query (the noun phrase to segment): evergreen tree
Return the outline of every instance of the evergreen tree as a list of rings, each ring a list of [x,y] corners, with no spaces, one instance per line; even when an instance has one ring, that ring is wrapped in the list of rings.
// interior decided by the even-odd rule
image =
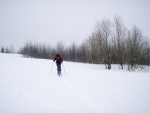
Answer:
[[[2,53],[4,53],[4,47],[2,45],[1,52]]]

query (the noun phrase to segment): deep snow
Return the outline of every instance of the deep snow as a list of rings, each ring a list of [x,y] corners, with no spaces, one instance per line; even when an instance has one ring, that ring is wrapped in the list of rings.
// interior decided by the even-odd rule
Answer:
[[[56,67],[55,63],[52,62],[52,60],[37,59],[29,58],[24,58],[20,55],[4,54],[0,53],[0,113],[150,113],[150,72],[133,72],[123,71],[118,69],[106,70],[104,65],[85,64],[80,63],[64,62],[62,67],[62,71],[63,75],[60,77],[57,76]]]

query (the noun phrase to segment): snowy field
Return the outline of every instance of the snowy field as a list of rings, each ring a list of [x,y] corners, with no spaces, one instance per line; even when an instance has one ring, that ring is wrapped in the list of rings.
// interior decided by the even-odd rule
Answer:
[[[0,53],[0,113],[150,113],[150,72],[137,72],[139,71],[133,72],[123,71],[118,69],[106,70],[104,65],[97,65],[77,63],[67,62],[64,61],[62,68],[62,77],[57,76],[56,67],[55,63],[52,62],[52,60],[48,60],[28,58],[24,58],[20,55],[4,54]]]

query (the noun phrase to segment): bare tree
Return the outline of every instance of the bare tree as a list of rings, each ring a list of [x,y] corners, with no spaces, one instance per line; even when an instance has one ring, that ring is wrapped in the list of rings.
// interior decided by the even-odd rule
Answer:
[[[114,44],[116,48],[114,49],[116,49],[116,53],[117,55],[116,56],[118,61],[116,61],[120,64],[121,68],[122,69],[123,69],[123,65],[125,62],[124,58],[125,54],[124,55],[125,51],[125,43],[126,33],[126,29],[120,17],[115,16],[113,29],[113,33],[114,43],[116,44]]]
[[[128,50],[127,49],[128,53],[128,69],[130,70],[134,70],[136,68],[136,64],[140,64],[140,57],[142,52],[143,44],[143,38],[141,30],[139,30],[135,25],[130,32],[129,30],[127,42]]]
[[[69,49],[67,51],[68,55],[67,53],[68,59],[70,61],[76,62],[78,58],[77,57],[77,44],[76,46],[75,42],[72,42],[71,46],[67,48]],[[66,49],[65,50],[66,52]]]
[[[79,47],[78,52],[78,56],[80,59],[79,60],[80,62],[84,62],[84,63],[88,62],[88,57],[89,59],[88,52],[88,47],[87,49],[88,45],[87,47],[86,43],[82,43]]]
[[[106,65],[107,70],[108,69],[111,69],[111,55],[109,47],[110,43],[109,45],[109,40],[111,32],[111,24],[109,19],[106,19],[102,21],[101,24],[101,34],[103,35],[101,35],[103,38],[104,46],[105,50],[104,55],[104,61]]]
[[[59,41],[56,45],[56,51],[57,53],[55,54],[59,53],[62,57],[63,59],[65,55],[65,53],[64,55],[65,45],[63,41]]]

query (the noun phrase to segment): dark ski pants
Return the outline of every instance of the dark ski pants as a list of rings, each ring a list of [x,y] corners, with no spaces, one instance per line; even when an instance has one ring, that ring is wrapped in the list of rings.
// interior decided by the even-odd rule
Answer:
[[[59,76],[61,73],[61,64],[56,64],[57,66],[57,70]]]

